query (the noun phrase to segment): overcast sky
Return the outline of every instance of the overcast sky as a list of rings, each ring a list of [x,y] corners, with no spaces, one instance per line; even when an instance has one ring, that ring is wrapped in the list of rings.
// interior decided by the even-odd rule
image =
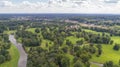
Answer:
[[[104,13],[107,14],[105,13],[110,14],[120,14],[120,0],[0,0],[0,13],[102,13],[102,14]]]

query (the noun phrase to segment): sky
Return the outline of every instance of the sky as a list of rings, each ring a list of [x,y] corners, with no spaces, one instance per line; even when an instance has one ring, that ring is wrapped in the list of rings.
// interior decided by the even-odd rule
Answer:
[[[120,14],[120,0],[0,0],[0,13],[90,13],[105,14]]]

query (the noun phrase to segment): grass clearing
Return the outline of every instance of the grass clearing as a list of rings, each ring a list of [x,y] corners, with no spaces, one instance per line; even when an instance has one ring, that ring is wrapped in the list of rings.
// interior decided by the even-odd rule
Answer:
[[[2,33],[7,34],[15,33],[17,31],[15,30],[8,30],[10,31],[5,31]]]
[[[114,43],[120,44],[120,36],[114,36],[110,38],[114,41]]]
[[[104,62],[112,60],[115,64],[118,64],[118,62],[120,59],[120,50],[118,51],[113,50],[113,45],[102,45],[102,49],[103,51],[101,56],[100,57],[96,57],[96,55],[93,55],[92,59],[90,60],[92,61],[100,63],[104,63]],[[114,43],[119,43],[120,45],[120,37],[118,36],[114,36],[113,35],[112,40],[114,40]]]
[[[94,62],[103,63],[107,61],[112,61],[116,64],[118,64],[118,63],[120,59],[120,50],[118,51],[113,50],[113,45],[104,45],[106,44],[102,45],[102,51],[103,51],[101,56],[100,57],[96,57],[96,55],[93,55],[91,60],[90,61]],[[114,45],[116,43],[120,44],[120,37],[118,36],[114,36],[110,38],[114,41]],[[97,32],[92,30],[84,29],[86,32],[91,32],[97,34],[103,34],[101,32]],[[93,67],[97,67],[99,66],[93,65],[91,66]],[[107,32],[107,34],[108,34],[108,33]]]
[[[37,28],[30,28],[25,30],[33,33],[35,33],[35,29]]]
[[[70,37],[65,38],[69,40],[74,44],[76,44],[76,41],[83,39],[84,38],[78,38],[74,36],[68,36]]]
[[[98,32],[93,30],[85,29],[83,29],[84,31],[89,32],[96,34],[98,34],[102,35],[102,32]],[[105,33],[105,34],[110,35],[109,33]]]
[[[120,58],[120,50],[118,51],[113,50],[113,45],[103,45],[102,48],[103,51],[101,56],[100,57],[96,57],[96,55],[93,55],[91,61],[94,62],[103,63],[107,61],[112,61],[116,64],[118,64],[118,62]]]

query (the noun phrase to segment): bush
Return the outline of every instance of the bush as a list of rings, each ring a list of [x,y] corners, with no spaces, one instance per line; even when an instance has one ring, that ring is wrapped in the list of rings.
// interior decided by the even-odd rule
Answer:
[[[113,47],[113,49],[118,51],[120,47],[119,48],[119,44],[115,44]]]

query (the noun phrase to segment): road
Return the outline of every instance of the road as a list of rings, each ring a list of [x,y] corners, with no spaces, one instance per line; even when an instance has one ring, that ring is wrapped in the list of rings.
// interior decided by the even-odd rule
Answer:
[[[18,43],[15,38],[14,35],[9,35],[9,38],[10,42],[14,44],[17,48],[20,54],[20,57],[18,63],[18,67],[26,67],[27,61],[27,54],[24,50],[22,46],[22,44]]]

